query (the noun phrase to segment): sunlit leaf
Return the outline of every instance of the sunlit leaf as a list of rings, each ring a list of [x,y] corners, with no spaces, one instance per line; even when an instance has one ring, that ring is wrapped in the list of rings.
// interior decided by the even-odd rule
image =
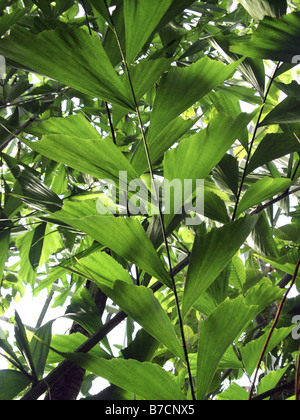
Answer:
[[[185,287],[183,302],[183,314],[186,315],[188,311],[197,300],[217,278],[217,277],[230,261],[246,240],[257,222],[257,217],[252,217],[248,216],[233,223],[226,225],[221,228],[214,228],[206,236],[197,236],[193,249]]]

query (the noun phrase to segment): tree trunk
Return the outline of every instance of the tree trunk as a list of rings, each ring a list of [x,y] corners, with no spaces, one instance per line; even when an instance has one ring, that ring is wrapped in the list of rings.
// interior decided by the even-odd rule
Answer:
[[[59,381],[50,388],[45,397],[45,400],[50,400],[57,401],[62,400],[66,401],[69,400],[73,401],[77,399],[80,391],[85,374],[85,370],[79,366],[73,365],[61,378]],[[107,298],[106,296],[95,284],[88,281],[86,287],[89,291],[92,297],[98,308],[99,312],[99,316],[102,317],[105,309]],[[89,334],[79,325],[74,323],[69,333],[72,334],[79,332],[83,334],[89,338]]]

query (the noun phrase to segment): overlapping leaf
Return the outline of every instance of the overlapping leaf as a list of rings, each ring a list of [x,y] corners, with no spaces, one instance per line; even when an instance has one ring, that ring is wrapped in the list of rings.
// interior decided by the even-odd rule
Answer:
[[[265,16],[276,17],[280,17],[287,12],[287,0],[279,0],[275,1],[269,0],[238,0],[242,5],[248,12],[253,17],[258,20],[262,20]]]
[[[67,224],[86,233],[98,241],[126,259],[138,265],[138,266],[170,287],[172,287],[170,278],[163,265],[151,242],[140,223],[137,219],[108,216],[100,216],[97,211],[95,200],[88,200],[79,205],[75,202],[69,202],[65,204],[63,210],[55,214],[55,217]]]
[[[226,225],[221,228],[214,228],[207,235],[197,237],[193,249],[185,287],[183,302],[183,314],[186,315],[188,311],[197,300],[217,278],[217,277],[230,261],[246,240],[257,222],[257,217],[252,217],[248,216],[233,223]]]
[[[248,189],[240,202],[238,206],[237,214],[240,214],[247,209],[260,203],[268,199],[272,199],[275,195],[291,186],[292,182],[290,179],[284,179],[278,178],[274,179],[266,177],[262,179]]]
[[[90,36],[86,31],[79,29],[60,29],[41,32],[37,35],[19,26],[10,32],[10,37],[0,39],[0,53],[33,71],[57,80],[62,83],[86,94],[104,99],[127,109],[134,108],[134,104],[127,86],[122,83],[111,64],[97,34]]]
[[[189,66],[184,68],[174,68],[162,77],[155,101],[150,123],[148,138],[149,144],[179,115],[227,79],[230,78],[240,63],[240,61],[236,63],[226,66],[220,62],[214,61],[204,56],[204,58]]]
[[[172,0],[166,0],[162,1],[158,0],[153,0],[150,2],[147,0],[124,0],[124,7],[125,30],[126,36],[126,58],[128,63],[131,63],[136,57],[150,36],[153,32],[168,9],[172,2]]]
[[[88,354],[69,354],[61,353],[63,356],[87,370],[126,390],[130,391],[139,396],[147,400],[164,400],[181,401],[186,399],[180,388],[173,378],[163,368],[156,364],[152,364],[147,362],[142,363],[134,360],[114,359],[110,360],[106,360],[102,358]]]
[[[281,18],[273,18],[267,17],[262,21],[249,42],[240,42],[239,45],[235,45],[231,47],[231,51],[250,57],[257,58],[271,59],[277,61],[282,61],[288,63],[298,63],[294,61],[296,56],[299,56],[300,28],[300,12],[295,12],[284,16]]]

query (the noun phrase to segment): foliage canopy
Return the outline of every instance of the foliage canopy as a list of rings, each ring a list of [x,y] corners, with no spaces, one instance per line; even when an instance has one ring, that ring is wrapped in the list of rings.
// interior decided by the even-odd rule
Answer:
[[[0,399],[37,399],[46,393],[46,399],[97,399],[196,400],[299,399],[299,382],[300,260],[300,187],[300,88],[299,84],[300,0],[209,0],[55,0],[0,0],[0,52],[1,58],[0,119],[1,184],[0,199],[0,349],[7,368],[0,371]],[[197,223],[198,213],[185,214],[173,193],[168,214],[163,215],[164,203],[158,185],[163,181],[192,180],[191,203],[197,200],[196,180],[204,180],[202,223]],[[27,288],[40,304],[45,290],[49,293],[37,325],[24,326],[21,314],[11,312],[26,295]],[[74,322],[69,334],[55,334],[54,323],[62,319],[47,321],[46,314],[50,307],[64,307],[66,317]],[[119,214],[102,214],[99,208],[115,205],[106,194],[112,191],[120,204]],[[117,348],[107,335],[123,322],[125,330]],[[90,390],[96,377],[105,378],[111,385],[96,394]],[[128,202],[135,199],[136,205],[144,204],[144,214],[135,214]],[[141,192],[138,201],[131,183],[137,181]],[[115,185],[115,191],[104,182],[108,179]],[[4,321],[14,325],[14,333],[7,327]],[[149,198],[156,195],[156,208]],[[188,225],[186,215],[195,223]]]

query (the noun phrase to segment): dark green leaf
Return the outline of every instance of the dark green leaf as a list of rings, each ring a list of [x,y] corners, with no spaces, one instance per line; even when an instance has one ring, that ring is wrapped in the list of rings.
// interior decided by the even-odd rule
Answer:
[[[300,144],[293,133],[286,133],[284,134],[270,134],[266,135],[259,145],[251,159],[249,165],[247,169],[247,174],[249,174],[259,167],[265,164],[281,157],[289,154],[295,152],[300,151]]]
[[[226,66],[219,62],[210,60],[206,57],[196,63],[184,68],[174,68],[163,76],[158,90],[151,118],[148,141],[150,143],[179,115],[227,79],[230,78],[240,63],[239,62]]]
[[[0,370],[0,401],[12,400],[15,397],[22,391],[30,384],[30,380],[27,376],[20,372],[11,370]]]
[[[288,63],[292,63],[296,56],[299,56],[300,28],[300,12],[293,12],[278,19],[267,17],[262,21],[249,42],[239,42],[239,45],[235,45],[231,47],[231,51],[250,57],[257,58],[271,59],[275,61],[282,61]]]
[[[124,14],[126,38],[126,58],[128,63],[131,63],[136,57],[148,39],[159,23],[171,4],[173,0],[164,0],[163,2],[159,0],[153,0],[150,2],[147,0],[124,0]]]
[[[129,92],[118,77],[107,56],[97,35],[90,36],[87,32],[81,29],[57,30],[44,31],[37,35],[23,28],[19,27],[12,30],[9,38],[4,38],[0,40],[0,53],[9,58],[18,62],[24,66],[34,71],[45,75],[93,97],[98,97],[126,108],[135,108]]]
[[[191,257],[191,261],[188,272],[184,294],[183,305],[183,314],[186,315],[188,311],[199,298],[216,279],[221,272],[231,260],[236,253],[245,241],[253,229],[258,219],[257,217],[248,216],[233,223],[226,225],[219,229],[215,228],[205,236],[197,236],[195,242]]]

